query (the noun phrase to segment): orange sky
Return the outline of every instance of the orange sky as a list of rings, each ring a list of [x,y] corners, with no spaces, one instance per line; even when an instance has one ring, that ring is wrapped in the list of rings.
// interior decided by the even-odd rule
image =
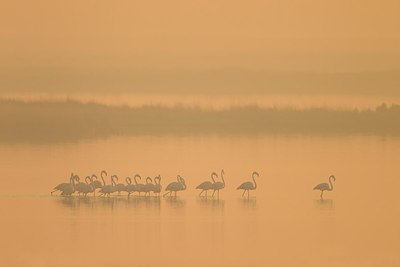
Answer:
[[[197,73],[204,70],[219,71],[236,70],[282,72],[392,72],[387,83],[390,87],[400,68],[400,2],[387,0],[381,1],[321,1],[317,0],[269,1],[115,1],[14,1],[4,0],[0,12],[0,78],[0,90],[56,89],[61,82],[72,82],[63,89],[84,88],[90,91],[106,83],[108,88],[134,90],[148,85],[120,83],[129,73],[138,72],[151,79],[172,71],[177,76],[187,76],[187,69]],[[91,75],[108,77],[99,85]],[[235,74],[219,77],[222,84]],[[176,84],[168,80],[171,88]],[[14,84],[15,79],[20,83]]]

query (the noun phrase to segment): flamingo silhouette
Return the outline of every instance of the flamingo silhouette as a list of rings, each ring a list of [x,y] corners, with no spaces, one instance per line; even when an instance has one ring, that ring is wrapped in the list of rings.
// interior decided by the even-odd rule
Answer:
[[[186,189],[186,184],[184,179],[179,175],[177,175],[177,182],[173,182],[167,185],[165,191],[169,191],[163,195],[164,198],[167,194],[171,194],[169,195],[172,196],[172,192],[174,192],[176,198],[177,191],[182,191]]]
[[[116,192],[117,190],[119,196],[121,193],[121,191],[126,191],[126,185],[122,183],[118,183],[120,184],[116,184],[115,189]]]
[[[332,191],[333,189],[333,185],[331,180],[335,181],[336,179],[334,175],[331,175],[329,178],[329,184],[327,183],[321,183],[317,185],[312,189],[315,190],[320,190],[321,192],[320,198],[323,199],[323,192],[326,191]]]
[[[142,191],[143,193],[144,191],[146,197],[147,193],[150,197],[150,192],[153,191],[154,185],[153,183],[152,185],[152,179],[151,177],[147,177],[146,180],[146,184],[143,186]]]
[[[96,193],[96,190],[102,188],[103,184],[99,181],[97,175],[93,174],[91,177],[91,185],[93,189],[94,197]],[[102,170],[101,176],[104,172],[107,173],[104,171],[103,171]]]
[[[200,189],[202,190],[199,195],[200,197],[202,193],[205,192],[205,196],[207,197],[207,191],[213,189],[213,185],[215,182],[214,176],[218,177],[217,173],[213,172],[212,172],[211,176],[212,182],[208,181],[206,181],[197,186],[196,189]]]
[[[140,184],[137,182],[137,178],[139,178],[141,181],[141,176],[138,174],[137,173],[134,177],[135,184],[134,184],[132,189],[128,194],[129,197],[131,193],[137,192],[139,193],[139,197],[140,197],[140,193],[142,192],[144,185],[145,184]]]
[[[75,184],[75,189],[78,193],[79,197],[81,193],[87,189],[86,186],[88,185],[87,178],[91,179],[89,178],[91,177],[87,176],[86,177],[85,179],[86,183],[84,182],[80,182],[80,177],[77,175],[76,174],[77,180],[77,184]]]
[[[79,176],[75,175],[74,176],[70,178],[70,184],[64,187],[61,191],[62,191],[61,195],[66,196],[71,196],[75,191],[75,181],[77,181],[79,180]]]
[[[240,185],[237,189],[238,190],[244,190],[242,196],[242,198],[247,190],[248,194],[248,198],[249,196],[249,190],[255,190],[257,188],[257,184],[255,178],[255,176],[259,177],[259,173],[255,171],[252,174],[252,178],[254,182],[254,186],[253,183],[249,181],[250,182],[245,182]]]
[[[125,179],[127,184],[126,187],[126,191],[128,194],[128,198],[129,196],[133,191],[134,193],[135,184],[132,184],[132,180],[131,177],[126,177]]]
[[[72,174],[71,172],[70,181],[69,183],[61,183],[57,185],[57,186],[53,188],[53,191],[51,191],[51,196],[54,192],[59,191],[63,192],[65,188],[66,188],[71,184],[71,180],[74,176],[73,172]]]
[[[224,188],[225,188],[224,174],[224,170],[222,168],[221,173],[222,182],[219,182],[219,181],[212,184],[212,189],[214,190],[212,196],[212,198],[217,190],[218,193],[218,199],[219,197],[219,191]]]
[[[115,192],[115,183],[114,179],[115,177],[118,181],[118,177],[116,175],[112,175],[111,178],[111,183],[110,185],[106,185],[103,177],[102,177],[104,185],[100,190],[101,197],[103,195],[110,197],[110,194],[114,192]]]
[[[93,181],[92,177],[88,176],[87,175],[85,179],[86,183],[85,185],[84,183],[80,190],[81,194],[82,192],[85,197],[86,197],[88,193],[91,193],[95,191],[95,188],[93,186]]]
[[[162,189],[161,182],[161,175],[159,175],[155,177],[154,180],[155,183],[153,187],[153,193],[156,194],[158,193],[158,197],[160,197],[161,189]],[[158,179],[158,184],[157,182]]]

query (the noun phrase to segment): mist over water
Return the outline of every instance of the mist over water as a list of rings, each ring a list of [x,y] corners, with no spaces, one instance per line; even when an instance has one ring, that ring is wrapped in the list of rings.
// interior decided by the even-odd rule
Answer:
[[[400,203],[398,199],[400,139],[400,4],[399,0],[363,1],[320,0],[184,1],[178,0],[128,1],[56,1],[52,0],[28,1],[1,0],[0,16],[0,265],[8,267],[106,267],[110,266],[171,267],[203,266],[228,267],[400,267]],[[106,183],[110,184],[110,175],[119,175],[118,183],[125,183],[125,177],[140,174],[143,179],[160,175],[163,190],[181,174],[188,188],[174,197],[142,197],[113,194],[109,197],[49,195],[57,184],[69,181],[71,173],[79,175],[82,182],[87,175],[99,174],[103,170],[107,171]],[[195,186],[210,179],[211,172],[221,173],[223,168],[226,186],[217,197],[199,197]],[[257,188],[246,198],[236,188],[244,182],[250,182],[253,171],[258,171]],[[315,186],[329,181],[331,174],[336,177],[333,188],[323,184],[317,188],[328,188],[322,200]]]
[[[2,163],[2,186],[0,190],[0,212],[5,215],[0,223],[0,228],[3,262],[8,266],[127,266],[132,264],[140,266],[323,266],[398,266],[400,206],[396,199],[399,182],[394,175],[400,171],[397,162],[400,145],[398,138],[363,137],[261,136],[222,137],[208,136],[119,137],[65,144],[2,144],[0,159]],[[185,178],[189,189],[178,193],[178,198],[170,198],[114,196],[110,198],[98,197],[51,197],[49,193],[56,184],[67,181],[71,171],[82,176],[98,173],[103,169],[122,178],[139,173],[143,177],[161,175],[163,188],[179,174]],[[211,171],[221,172],[222,167],[225,171],[226,188],[220,192],[220,198],[200,198],[195,188],[201,181],[210,180]],[[259,171],[258,189],[251,192],[249,199],[241,197],[242,192],[234,189],[242,182],[251,180],[251,174],[255,170]],[[319,200],[319,192],[311,190],[317,183],[326,182],[331,173],[337,177],[333,192],[325,192],[325,200]]]

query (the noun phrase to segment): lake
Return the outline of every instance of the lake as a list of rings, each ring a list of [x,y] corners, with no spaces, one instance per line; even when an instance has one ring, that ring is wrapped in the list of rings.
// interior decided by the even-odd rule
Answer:
[[[399,161],[400,139],[395,137],[347,135],[224,135],[198,135],[122,136],[65,143],[0,143],[0,169],[2,177],[0,191],[0,211],[2,215],[0,222],[0,257],[4,266],[314,266],[400,266],[400,203],[398,195],[400,166]],[[72,171],[83,177],[95,173],[99,176],[103,168],[109,175],[118,174],[119,182],[138,173],[143,177],[161,175],[163,189],[179,175],[185,178],[188,188],[176,197],[127,197],[125,193],[109,197],[63,197],[49,194],[54,186],[62,182],[67,182]],[[226,188],[220,192],[220,197],[199,197],[195,187],[203,181],[210,180],[210,174],[214,171],[220,174],[222,168],[225,172]],[[250,198],[242,197],[242,192],[235,190],[242,182],[250,181],[253,170],[260,173],[257,190],[250,192]],[[337,176],[333,191],[324,193],[324,200],[319,199],[319,192],[311,190],[317,183],[326,182],[331,174]]]

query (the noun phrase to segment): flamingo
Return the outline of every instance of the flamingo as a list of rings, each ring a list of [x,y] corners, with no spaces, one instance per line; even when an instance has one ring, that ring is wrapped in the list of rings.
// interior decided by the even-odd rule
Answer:
[[[97,175],[93,174],[91,177],[92,183],[91,181],[91,186],[93,187],[94,197],[95,195],[95,190],[101,188],[102,188],[103,184],[99,181]],[[104,172],[107,176],[107,172],[103,170],[101,173],[101,177],[102,176]],[[93,179],[94,177],[95,179],[95,180]]]
[[[95,188],[93,186],[93,181],[92,177],[88,176],[87,175],[85,179],[86,183],[85,185],[84,183],[81,189],[81,194],[82,192],[85,197],[86,197],[88,193],[91,193],[95,191]]]
[[[74,176],[73,172],[72,174],[71,172],[70,181],[69,183],[61,183],[56,186],[52,192],[51,190],[51,196],[54,192],[58,191],[62,191],[71,184],[71,180]]]
[[[136,184],[132,184],[132,180],[131,177],[126,177],[125,179],[127,184],[126,187],[126,192],[128,193],[128,197],[133,191],[134,193],[135,185]]]
[[[77,184],[75,185],[75,189],[78,193],[79,197],[80,196],[81,192],[82,194],[85,189],[87,184],[87,178],[91,178],[88,176],[87,175],[85,179],[86,183],[82,182],[80,182],[80,178],[77,174],[76,176],[77,178]]]
[[[219,197],[219,191],[224,188],[225,188],[224,174],[224,170],[222,168],[221,173],[222,182],[214,182],[212,185],[212,189],[214,190],[212,195],[213,197],[216,191],[218,192],[218,199]]]
[[[211,178],[213,182],[207,181],[204,182],[197,186],[196,189],[200,189],[202,190],[199,195],[200,196],[205,190],[205,195],[207,198],[207,191],[212,189],[215,182],[214,176],[218,177],[217,173],[213,172],[211,175]]]
[[[137,179],[137,178],[141,179],[141,176],[138,174],[137,173],[134,177],[134,180],[135,184],[130,184],[127,186],[128,198],[130,195],[131,194],[135,192],[138,192],[140,197],[140,192],[141,192],[144,185],[145,184],[138,184]],[[129,180],[131,180],[130,178],[129,176]]]
[[[150,192],[153,191],[154,185],[153,183],[152,185],[152,179],[151,177],[147,177],[146,180],[146,184],[143,186],[142,191],[143,192],[144,192],[146,197],[147,193],[148,193],[150,197]]]
[[[254,186],[253,183],[251,181],[242,183],[237,189],[238,190],[244,190],[242,196],[242,198],[247,190],[248,193],[248,198],[249,196],[249,190],[255,190],[257,188],[257,184],[255,178],[255,176],[259,177],[259,173],[255,171],[252,174],[252,178],[254,182]]]
[[[74,175],[74,176],[70,178],[70,184],[66,186],[60,191],[62,191],[61,195],[66,196],[71,196],[75,191],[75,181],[78,181],[79,177],[76,175]]]
[[[120,184],[116,184],[115,189],[115,191],[118,191],[118,195],[120,195],[121,191],[126,191],[126,185],[122,183],[118,183]]]
[[[105,195],[109,197],[111,193],[115,192],[115,184],[114,178],[117,178],[118,181],[118,177],[116,175],[112,175],[111,178],[111,183],[110,185],[106,185],[103,177],[102,177],[104,185],[100,190],[101,195]]]
[[[331,175],[329,178],[329,184],[327,183],[321,183],[314,187],[313,190],[320,190],[321,192],[320,198],[323,199],[323,192],[326,191],[332,191],[333,189],[333,185],[331,180],[335,181],[336,179],[334,175]]]
[[[158,192],[158,196],[160,196],[161,190],[162,189],[161,182],[161,175],[159,175],[154,178],[155,185],[154,183],[153,190],[154,194],[157,194]],[[158,179],[158,184],[157,182]]]
[[[165,190],[165,191],[169,191],[163,195],[164,198],[167,194],[171,194],[169,195],[172,196],[172,192],[175,192],[175,198],[176,196],[177,191],[182,191],[186,189],[186,187],[185,180],[179,175],[177,175],[177,182],[173,182],[169,184],[168,185]]]

